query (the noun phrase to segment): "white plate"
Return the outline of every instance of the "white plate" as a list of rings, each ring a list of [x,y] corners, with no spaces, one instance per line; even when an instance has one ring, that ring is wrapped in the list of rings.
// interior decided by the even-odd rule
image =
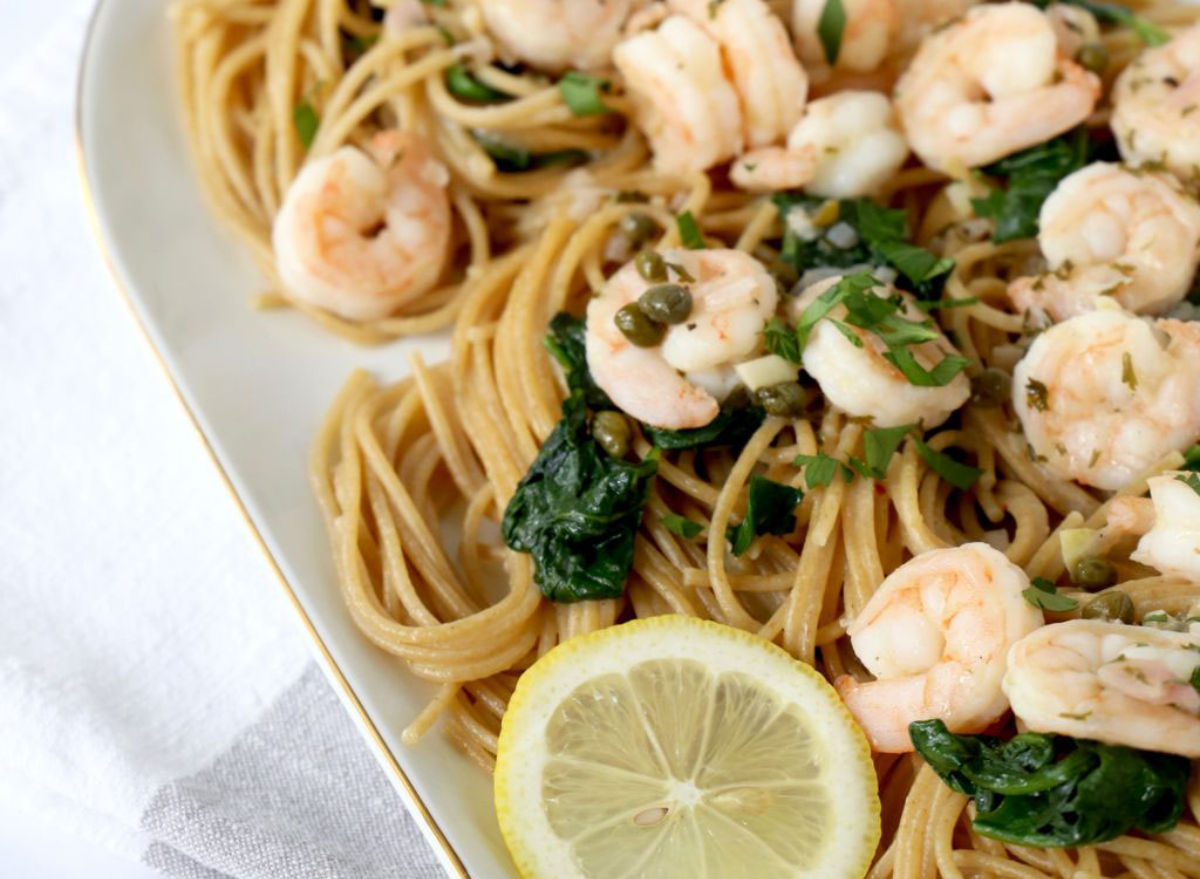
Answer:
[[[294,312],[255,313],[247,300],[262,284],[247,253],[213,218],[199,190],[176,104],[172,53],[164,0],[102,0],[95,14],[81,63],[77,108],[77,132],[83,179],[99,237],[117,282],[271,559],[330,679],[402,796],[407,800],[451,875],[487,879],[516,875],[498,834],[489,782],[435,732],[413,749],[400,745],[400,732],[429,698],[431,688],[412,677],[400,662],[369,644],[355,629],[336,591],[326,536],[307,482],[305,463],[311,439],[328,404],[351,369],[362,366],[389,380],[404,373],[410,351],[419,347],[429,363],[444,359],[449,346],[443,337],[407,341],[371,349],[358,348],[326,334]]]

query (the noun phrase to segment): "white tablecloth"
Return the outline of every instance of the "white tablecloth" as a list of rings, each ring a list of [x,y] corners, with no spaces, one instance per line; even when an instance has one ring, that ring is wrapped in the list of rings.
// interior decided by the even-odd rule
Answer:
[[[52,4],[0,0],[0,475],[0,790],[6,800],[135,859],[180,876],[312,877],[441,876],[428,849],[308,656],[302,632],[100,260],[85,218],[74,154],[73,115],[75,72],[91,1],[59,0]]]

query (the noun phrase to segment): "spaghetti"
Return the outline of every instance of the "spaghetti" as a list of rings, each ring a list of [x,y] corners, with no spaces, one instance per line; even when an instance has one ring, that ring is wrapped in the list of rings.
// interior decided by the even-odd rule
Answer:
[[[674,613],[704,617],[756,632],[833,678],[860,669],[845,631],[887,573],[915,554],[1004,534],[1005,554],[1032,577],[1063,578],[1060,535],[1065,529],[1102,526],[1111,498],[1047,474],[999,407],[974,399],[950,425],[924,438],[929,448],[971,461],[982,473],[967,491],[956,488],[932,470],[910,436],[879,478],[835,479],[806,493],[791,534],[759,537],[750,552],[731,561],[722,542],[686,539],[663,524],[669,514],[684,516],[720,536],[745,514],[747,483],[755,473],[800,489],[806,484],[793,460],[823,450],[841,463],[863,454],[865,425],[829,408],[801,417],[768,417],[740,448],[685,450],[662,455],[638,533],[632,572],[622,598],[557,605],[542,599],[529,556],[505,550],[497,529],[506,506],[558,420],[566,385],[542,343],[550,319],[561,310],[577,314],[613,271],[613,232],[634,213],[651,217],[663,231],[660,248],[679,244],[674,216],[689,211],[705,234],[771,264],[778,259],[784,223],[771,200],[733,191],[706,173],[678,179],[654,172],[619,88],[605,99],[613,114],[575,117],[556,86],[537,73],[478,62],[480,23],[458,5],[430,7],[433,24],[386,35],[368,4],[341,0],[179,0],[174,9],[185,116],[205,185],[222,219],[244,239],[272,278],[271,221],[301,164],[381,127],[422,132],[451,170],[459,271],[443,286],[394,316],[357,324],[294,302],[278,288],[259,304],[295,305],[333,331],[366,343],[453,325],[453,352],[448,362],[429,366],[415,356],[410,376],[386,387],[357,372],[340,391],[314,443],[309,472],[331,539],[339,587],[363,635],[440,689],[403,737],[411,744],[436,723],[486,772],[493,766],[501,717],[522,670],[563,640],[635,617]],[[877,755],[885,837],[870,877],[995,876],[1015,879],[1200,876],[1200,784],[1194,769],[1184,821],[1160,837],[1127,836],[1078,850],[1031,849],[981,837],[970,827],[974,808],[914,755]],[[1030,239],[997,244],[953,227],[945,174],[911,167],[893,178],[883,198],[907,211],[921,242],[956,260],[944,296],[974,303],[937,312],[976,376],[986,367],[1011,368],[1011,343],[1028,328],[1007,302],[1006,286],[1038,252]],[[1200,586],[1151,572],[1128,560],[1128,545],[1106,546],[1139,618],[1152,611],[1185,612],[1200,599]],[[502,171],[483,145],[492,132],[537,153],[582,149],[589,153],[584,200],[562,165],[522,172]],[[496,106],[466,103],[447,92],[445,72],[465,61],[478,81],[513,97]],[[1141,48],[1134,31],[1119,27],[1104,35],[1114,74]],[[320,121],[306,153],[292,116],[298,101],[309,100]],[[1142,13],[1163,26],[1192,21],[1187,8],[1156,4]],[[641,460],[653,453],[651,441],[635,430],[631,452]],[[1144,479],[1113,496],[1144,493]],[[1176,455],[1159,463],[1156,472],[1180,466]]]

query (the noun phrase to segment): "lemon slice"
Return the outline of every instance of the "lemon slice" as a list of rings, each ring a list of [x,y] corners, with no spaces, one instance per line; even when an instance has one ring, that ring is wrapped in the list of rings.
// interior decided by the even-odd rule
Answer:
[[[680,616],[665,616],[631,622],[571,640],[549,652],[522,675],[503,721],[495,777],[496,807],[502,833],[518,868],[527,879],[753,879],[793,877],[859,878],[867,871],[880,836],[880,804],[868,743],[831,687],[817,672],[760,638],[723,625]]]

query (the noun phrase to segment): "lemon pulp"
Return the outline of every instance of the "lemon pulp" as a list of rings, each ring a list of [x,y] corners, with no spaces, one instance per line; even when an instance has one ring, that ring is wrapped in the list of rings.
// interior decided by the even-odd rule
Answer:
[[[631,623],[572,640],[555,649],[524,674],[504,722],[496,775],[497,811],[504,836],[522,873],[528,877],[635,879],[862,876],[879,838],[879,806],[867,742],[821,675],[766,642],[725,626],[682,617],[663,617]]]

